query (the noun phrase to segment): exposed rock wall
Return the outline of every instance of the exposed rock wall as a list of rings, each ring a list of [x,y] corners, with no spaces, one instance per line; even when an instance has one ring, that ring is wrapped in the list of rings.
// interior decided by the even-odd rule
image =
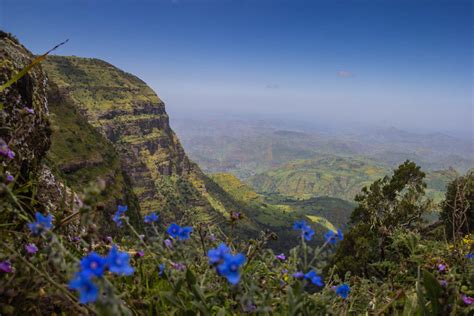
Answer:
[[[58,180],[44,163],[44,159],[51,144],[51,131],[49,117],[48,103],[46,93],[47,79],[40,65],[36,66],[0,94],[1,109],[0,114],[0,137],[15,154],[14,159],[3,159],[3,169],[16,177],[15,183],[16,187],[32,182],[36,183],[37,192],[29,192],[35,200],[35,208],[43,212],[50,212],[54,214],[77,211],[82,203],[77,195],[69,188]],[[6,82],[32,62],[34,56],[12,36],[0,31],[0,83],[2,84]]]

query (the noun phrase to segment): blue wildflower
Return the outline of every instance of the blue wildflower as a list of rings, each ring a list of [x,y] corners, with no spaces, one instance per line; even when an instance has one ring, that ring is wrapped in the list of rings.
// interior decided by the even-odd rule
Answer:
[[[305,221],[303,220],[299,221],[296,221],[293,226],[293,229],[296,230],[303,230],[306,226],[307,228],[307,225]]]
[[[163,263],[159,265],[159,271],[158,275],[161,276],[164,274],[165,267],[165,263],[164,265]]]
[[[322,280],[321,276],[317,275],[317,273],[313,270],[310,271],[304,275],[304,277],[305,279],[310,281],[315,285],[319,286],[323,286],[324,284]]]
[[[122,215],[128,210],[128,206],[124,205],[118,205],[117,212],[118,213],[121,215]]]
[[[128,206],[122,205],[118,205],[118,206],[117,210],[112,219],[116,224],[118,227],[122,226],[123,222],[122,222],[121,218],[125,213],[128,209]]]
[[[167,228],[166,232],[172,237],[176,239],[181,228],[178,224],[173,223]]]
[[[306,226],[302,232],[303,236],[306,241],[311,241],[312,237],[314,234],[315,233],[314,230],[312,230],[310,226]]]
[[[210,249],[208,252],[209,263],[211,264],[215,264],[222,263],[224,260],[225,255],[230,253],[230,249],[224,244],[226,243],[221,243],[218,247],[214,249]]]
[[[102,276],[105,270],[106,266],[106,259],[101,256],[95,252],[92,252],[83,258],[82,257],[80,264],[82,271],[85,271],[95,276],[100,277]]]
[[[468,259],[474,259],[474,253],[468,253],[468,255],[467,253],[465,257]]]
[[[117,246],[113,246],[109,253],[106,259],[107,264],[110,271],[119,275],[125,275],[127,276],[133,274],[134,270],[129,264],[130,256],[127,252],[121,252],[115,247]]]
[[[40,212],[36,212],[35,216],[36,220],[35,222],[29,223],[28,222],[28,226],[34,235],[39,235],[43,232],[51,229],[53,226],[52,224],[53,218],[51,214],[46,215],[48,216],[43,216]]]
[[[150,214],[145,216],[144,218],[144,222],[147,223],[152,223],[158,221],[159,216],[154,212],[150,213]]]
[[[80,299],[80,303],[85,304],[94,302],[97,300],[99,292],[98,288],[92,281],[90,273],[85,271],[77,273],[75,277],[71,280],[69,284],[69,288],[79,291]]]
[[[293,229],[296,230],[301,230],[302,235],[306,241],[310,241],[311,240],[313,235],[314,235],[314,230],[312,230],[310,226],[306,224],[307,223],[303,220],[299,221],[296,221],[293,226]]]
[[[350,289],[349,285],[345,284],[340,284],[336,289],[336,294],[344,299],[346,299],[348,297],[350,290]]]
[[[218,271],[220,275],[226,277],[229,282],[234,285],[238,283],[240,279],[240,275],[239,270],[240,266],[243,265],[246,260],[245,256],[240,253],[235,255],[230,254],[226,254],[224,258],[224,262],[218,266]]]
[[[337,232],[330,230],[324,235],[327,243],[334,245],[339,241],[337,240],[342,241],[343,239],[343,234],[341,230],[339,229],[338,228]]]
[[[186,240],[190,238],[190,234],[192,231],[193,230],[192,227],[188,226],[184,226],[186,227],[181,227],[178,233],[178,239],[181,240]]]
[[[178,238],[180,240],[185,240],[190,238],[190,234],[193,230],[192,227],[187,226],[183,227],[181,227],[177,224],[173,223],[168,227],[167,232],[170,236],[174,238]]]

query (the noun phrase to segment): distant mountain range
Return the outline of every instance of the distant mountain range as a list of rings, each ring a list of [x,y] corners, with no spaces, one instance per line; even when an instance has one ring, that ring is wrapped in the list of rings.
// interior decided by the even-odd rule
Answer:
[[[313,159],[327,154],[339,156],[360,156],[391,167],[395,167],[407,159],[415,161],[425,170],[429,171],[453,168],[461,174],[474,167],[474,144],[470,141],[439,133],[424,134],[408,132],[394,128],[343,128],[339,131],[333,129],[318,131],[296,122],[293,127],[291,122],[267,121],[244,119],[207,119],[198,117],[193,119],[182,119],[174,118],[171,122],[191,158],[198,163],[205,172],[230,172],[243,179],[280,166],[294,160]]]
[[[391,127],[387,128],[343,129],[347,132],[324,131],[320,132],[296,125],[294,130],[290,130],[291,122],[283,124],[279,122],[248,120],[174,119],[172,123],[189,155],[208,173],[225,172],[232,173],[252,186],[259,192],[266,194],[277,193],[288,197],[305,199],[324,196],[335,197],[351,201],[361,188],[379,178],[389,174],[393,168],[408,159],[417,162],[427,173],[428,195],[438,201],[442,199],[446,184],[460,174],[474,167],[474,148],[469,141],[440,133],[428,134],[413,133]]]

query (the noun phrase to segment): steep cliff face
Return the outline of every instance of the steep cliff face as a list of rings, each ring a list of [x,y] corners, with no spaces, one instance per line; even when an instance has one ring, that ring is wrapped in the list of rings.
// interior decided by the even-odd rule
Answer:
[[[165,219],[173,220],[186,211],[193,213],[194,219],[210,220],[227,212],[206,188],[206,177],[197,166],[188,159],[177,137],[170,127],[164,103],[157,96],[142,80],[115,67],[101,60],[84,58],[52,56],[44,64],[50,81],[59,87],[59,92],[68,98],[94,128],[113,144],[114,149],[123,160],[122,168],[129,179],[135,195],[137,196],[142,213],[161,211]],[[84,172],[89,166],[73,165],[69,164],[74,172]],[[56,154],[56,161],[61,157]]]

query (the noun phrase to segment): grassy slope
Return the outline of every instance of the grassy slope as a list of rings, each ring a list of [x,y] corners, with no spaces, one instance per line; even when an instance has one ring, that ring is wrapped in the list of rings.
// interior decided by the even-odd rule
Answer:
[[[283,166],[264,173],[259,174],[249,179],[249,183],[259,192],[271,193],[275,192],[284,195],[296,198],[302,198],[306,199],[317,196],[328,196],[340,198],[351,201],[363,186],[369,185],[373,181],[390,173],[391,169],[385,165],[366,159],[354,157],[355,158],[346,158],[334,156],[326,156],[318,159],[293,161]],[[448,182],[458,175],[455,170],[448,170],[431,172],[427,174],[428,195],[438,200],[442,197],[444,188]]]

